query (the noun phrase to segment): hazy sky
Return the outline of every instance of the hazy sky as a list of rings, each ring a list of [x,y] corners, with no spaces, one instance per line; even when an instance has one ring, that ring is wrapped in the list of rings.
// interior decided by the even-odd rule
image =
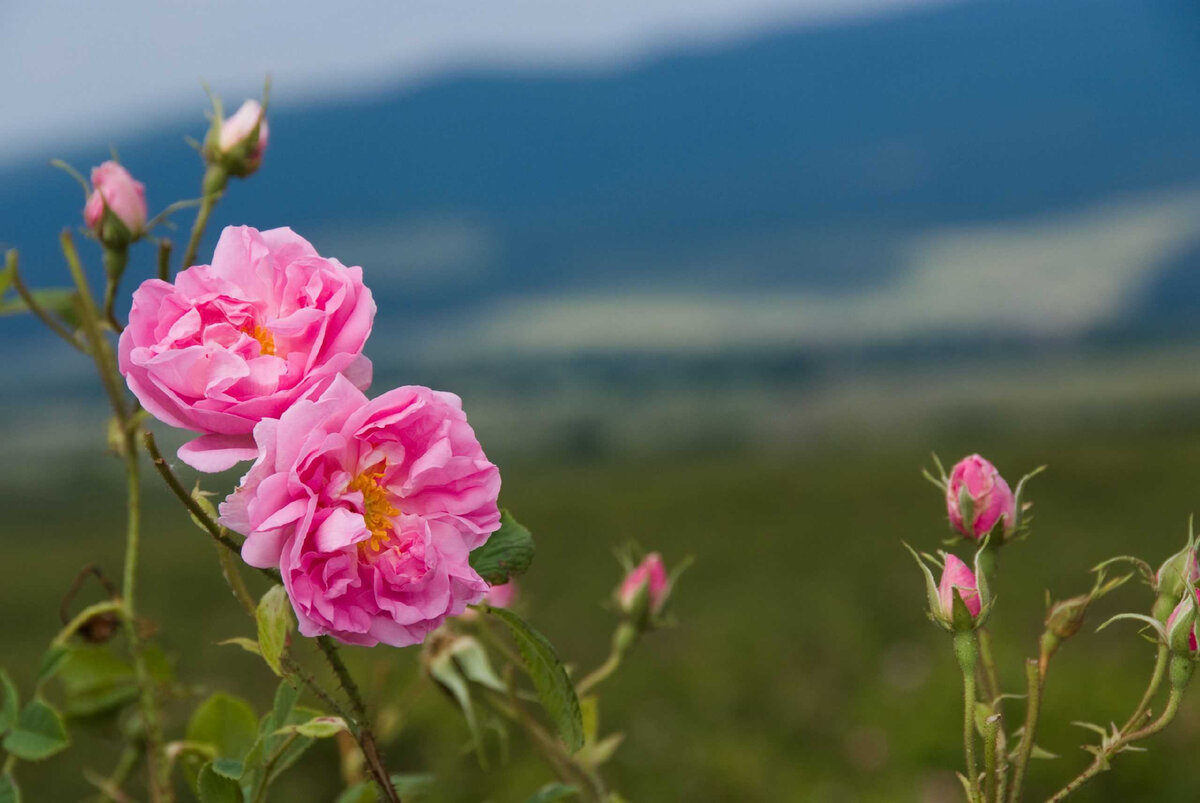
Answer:
[[[721,41],[783,24],[844,18],[944,0],[547,0],[448,0],[329,3],[309,0],[135,0],[81,3],[76,0],[4,0],[0,5],[0,76],[7,102],[0,132],[0,162],[129,129],[131,116],[143,125],[204,104],[199,81],[204,78],[231,104],[258,91],[266,71],[274,75],[276,103],[293,104],[350,91],[367,93],[383,85],[420,79],[447,68],[468,64],[521,66],[543,64],[584,67],[618,65],[675,45]]]

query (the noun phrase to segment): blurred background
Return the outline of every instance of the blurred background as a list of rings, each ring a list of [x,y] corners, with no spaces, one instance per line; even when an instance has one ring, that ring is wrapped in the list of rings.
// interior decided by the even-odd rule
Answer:
[[[602,606],[620,572],[610,551],[630,537],[674,561],[696,556],[675,597],[680,626],[646,641],[604,695],[604,727],[627,732],[610,774],[631,801],[957,801],[959,689],[948,639],[924,621],[921,580],[899,539],[933,550],[947,533],[939,495],[918,476],[934,449],[948,462],[980,450],[1012,481],[1041,463],[1034,539],[1003,554],[997,634],[1005,683],[1018,692],[1022,657],[1034,651],[1046,588],[1065,598],[1091,585],[1085,570],[1110,554],[1135,553],[1156,564],[1184,542],[1200,467],[1200,10],[1190,0],[647,0],[596,5],[559,0],[333,5],[284,2],[69,4],[15,0],[0,7],[7,102],[0,134],[0,246],[20,248],[25,277],[41,287],[68,284],[55,234],[80,222],[80,188],[46,163],[60,156],[84,171],[116,151],[146,187],[152,211],[198,194],[202,163],[183,138],[204,136],[202,78],[234,109],[271,72],[270,147],[259,175],[231,185],[200,252],[208,255],[222,225],[291,226],[325,254],[362,267],[380,307],[370,344],[378,388],[416,382],[460,393],[484,447],[505,473],[504,501],[535,533],[540,549],[521,604],[569,660],[584,668],[602,660],[614,616]],[[104,454],[105,404],[88,362],[24,318],[0,317],[0,566],[0,661],[27,687],[75,571],[93,561],[119,575],[122,507],[119,466]],[[152,481],[143,604],[185,680],[258,696],[272,684],[256,658],[213,645],[248,628],[221,582],[210,547]],[[1087,630],[1055,660],[1041,745],[1062,757],[1033,767],[1033,791],[1049,794],[1086,764],[1072,719],[1121,719],[1137,701],[1154,655],[1129,629]],[[518,743],[508,765],[486,776],[465,752],[466,729],[450,704],[429,688],[412,693],[406,724],[386,752],[397,768],[438,772],[440,801],[520,801],[548,775]],[[1200,703],[1141,754],[1124,756],[1078,800],[1194,801]],[[88,790],[59,760],[22,769],[36,800],[79,800]],[[415,681],[415,652],[355,651],[359,665],[393,664],[373,693],[390,700]],[[332,800],[337,766],[332,749],[295,770],[294,800]],[[1093,616],[1149,607],[1149,592],[1131,583]],[[76,741],[98,769],[110,763],[100,724]],[[153,250],[143,245],[130,267],[130,284],[153,273]],[[224,493],[237,475],[204,482]],[[177,246],[192,221],[178,214]]]

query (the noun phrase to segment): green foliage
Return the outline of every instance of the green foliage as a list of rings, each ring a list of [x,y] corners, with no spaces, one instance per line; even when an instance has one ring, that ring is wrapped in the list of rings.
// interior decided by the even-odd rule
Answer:
[[[65,651],[57,674],[62,685],[64,694],[64,713],[70,717],[81,717],[98,715],[114,711],[136,699],[138,695],[137,683],[132,666],[118,657],[106,646],[82,645]]]
[[[274,731],[275,735],[297,734],[316,739],[334,737],[338,732],[349,731],[346,723],[341,717],[329,716],[318,716],[297,724],[288,724]]]
[[[39,699],[34,699],[21,710],[15,727],[8,731],[3,741],[4,750],[20,759],[28,761],[37,761],[46,759],[60,752],[68,746],[69,740],[65,726],[59,713],[48,703]]]
[[[237,782],[221,775],[215,770],[212,761],[202,767],[197,778],[197,795],[201,803],[243,803],[243,797],[241,788]]]
[[[533,560],[535,548],[533,539],[529,530],[516,521],[509,511],[503,510],[501,516],[501,527],[490,536],[485,544],[472,552],[469,559],[471,567],[487,582],[492,585],[503,584],[527,571]]]
[[[258,636],[258,647],[261,655],[276,675],[282,677],[281,659],[286,646],[288,636],[295,625],[292,609],[285,590],[282,585],[274,585],[262,597],[256,609],[256,617]]]
[[[22,799],[18,785],[12,775],[8,773],[0,774],[0,803],[21,803]]]
[[[20,706],[18,690],[5,670],[0,669],[0,735],[4,734],[17,724]]]
[[[78,310],[78,294],[74,289],[64,288],[33,290],[31,294],[37,305],[50,312],[55,313],[72,329],[78,328],[80,321]],[[0,301],[0,316],[18,314],[30,311],[29,307],[22,298],[15,297]]]
[[[583,746],[584,738],[581,707],[573,685],[564,666],[549,641],[520,617],[510,610],[485,606],[487,613],[500,619],[508,628],[517,646],[525,666],[526,671],[533,683],[542,705],[555,724],[561,737],[570,751],[574,752]]]
[[[218,758],[240,759],[247,754],[256,739],[258,730],[258,719],[250,705],[243,700],[223,692],[217,692],[212,695],[194,711],[187,728],[187,740],[212,745]]]
[[[545,785],[527,799],[526,803],[552,803],[576,797],[579,791],[577,787],[560,783],[550,783]]]

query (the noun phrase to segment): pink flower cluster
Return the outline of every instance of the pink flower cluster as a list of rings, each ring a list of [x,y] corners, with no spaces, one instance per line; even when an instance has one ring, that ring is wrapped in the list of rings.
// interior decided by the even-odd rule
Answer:
[[[308,242],[286,228],[261,232],[248,227],[229,227],[223,231],[211,264],[189,267],[171,283],[148,279],[138,290],[118,347],[120,371],[144,408],[162,421],[200,434],[180,449],[179,458],[202,471],[221,471],[250,458],[255,462],[235,492],[221,506],[221,523],[247,536],[242,558],[253,567],[278,567],[304,636],[330,635],[350,644],[403,646],[419,642],[442,621],[483,598],[489,587],[469,565],[468,556],[499,527],[499,470],[485,456],[456,396],[414,386],[397,388],[371,400],[361,392],[371,380],[371,364],[362,354],[377,309],[360,270],[321,256]]]

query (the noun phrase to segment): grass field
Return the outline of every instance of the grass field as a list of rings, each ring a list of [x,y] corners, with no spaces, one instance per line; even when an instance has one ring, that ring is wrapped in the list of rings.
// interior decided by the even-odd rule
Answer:
[[[1010,479],[1044,462],[1051,470],[1034,482],[1034,537],[1002,554],[995,625],[1003,681],[1019,692],[1021,659],[1035,649],[1046,587],[1064,598],[1087,590],[1087,568],[1113,554],[1133,553],[1156,563],[1183,543],[1200,476],[1200,430],[1151,429],[1114,436],[1115,426],[1102,432],[993,433],[973,440],[959,431],[910,448],[904,440],[784,454],[715,453],[644,460],[505,464],[504,502],[534,531],[540,549],[520,604],[569,661],[586,670],[603,658],[613,617],[603,604],[619,574],[611,549],[630,538],[664,553],[669,563],[695,555],[674,599],[680,626],[648,638],[604,691],[602,725],[628,734],[608,771],[613,784],[632,801],[952,801],[960,794],[950,772],[961,767],[960,692],[948,638],[924,620],[922,580],[899,541],[934,550],[946,532],[938,494],[918,476],[930,446],[950,460],[972,449],[990,456]],[[94,561],[119,576],[122,505],[115,461],[91,453],[50,470],[35,491],[1,492],[0,662],[28,690],[38,656],[57,628],[57,604],[79,567]],[[250,624],[222,584],[212,547],[150,478],[140,610],[160,627],[159,638],[185,683],[234,691],[266,707],[273,681],[259,660],[216,641],[250,633]],[[550,776],[516,737],[509,763],[484,775],[466,749],[467,731],[452,705],[419,677],[416,650],[350,650],[377,700],[404,700],[403,726],[385,750],[395,770],[436,772],[441,781],[435,800],[518,802]],[[1092,626],[1066,645],[1051,670],[1041,746],[1062,756],[1032,767],[1030,800],[1041,800],[1083,767],[1085,731],[1065,724],[1077,718],[1103,722],[1127,715],[1144,686],[1154,652],[1127,624],[1094,635]],[[1078,800],[1195,801],[1199,776],[1193,758],[1200,741],[1200,705],[1190,699],[1176,725],[1149,743],[1150,753],[1125,755]],[[115,757],[103,725],[77,727],[74,752],[18,769],[29,801],[71,801],[89,794],[76,769],[82,764],[105,773]],[[325,744],[309,753],[271,800],[327,801],[336,795],[336,753]],[[1151,604],[1148,590],[1132,583],[1099,604],[1092,625],[1121,610],[1143,611]],[[169,733],[181,735],[189,702],[170,710]]]

